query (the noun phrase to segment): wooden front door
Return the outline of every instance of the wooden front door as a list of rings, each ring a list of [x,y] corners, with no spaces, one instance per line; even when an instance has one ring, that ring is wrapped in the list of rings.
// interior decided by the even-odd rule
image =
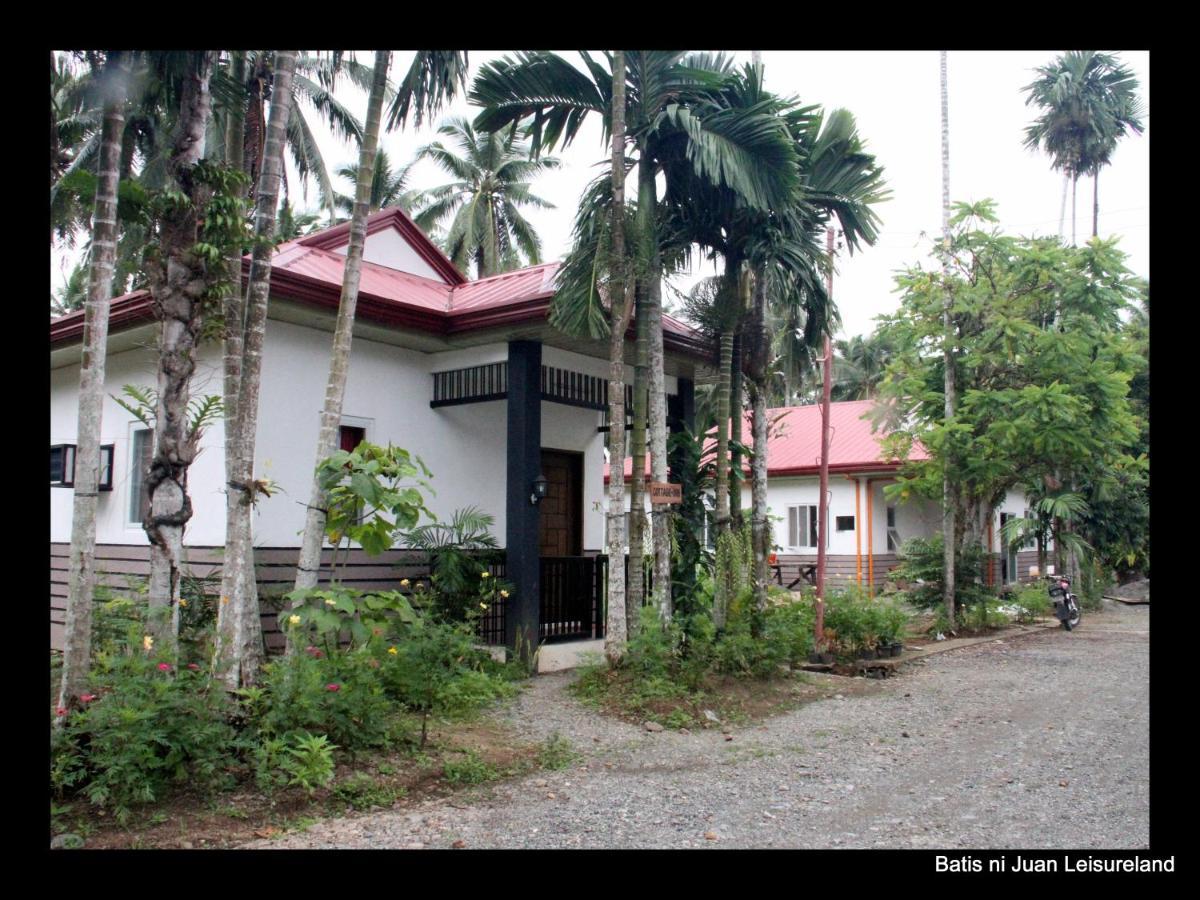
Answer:
[[[542,449],[541,454],[541,471],[548,483],[547,497],[540,502],[539,556],[582,556],[582,484],[583,454]]]

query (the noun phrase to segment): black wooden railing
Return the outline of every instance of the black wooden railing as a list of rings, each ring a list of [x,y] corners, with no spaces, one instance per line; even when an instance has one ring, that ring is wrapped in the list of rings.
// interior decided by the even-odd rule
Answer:
[[[607,555],[594,556],[540,557],[539,643],[600,639],[605,635],[608,563]],[[486,644],[496,646],[505,643],[506,601],[495,594],[486,611],[482,611],[477,623],[479,637]],[[645,604],[650,603],[653,582],[651,560],[647,557],[643,578]],[[490,572],[499,579],[505,576],[505,564],[501,562],[489,565]],[[627,583],[629,559],[627,554],[625,560]]]

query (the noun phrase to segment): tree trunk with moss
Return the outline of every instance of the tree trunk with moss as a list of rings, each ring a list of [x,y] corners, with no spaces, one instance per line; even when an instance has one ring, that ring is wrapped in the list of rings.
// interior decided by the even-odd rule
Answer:
[[[149,630],[161,649],[173,652],[178,629],[179,605],[183,571],[183,532],[193,513],[187,490],[187,473],[197,451],[197,437],[189,427],[188,405],[196,352],[205,324],[207,296],[215,280],[203,256],[196,251],[201,224],[200,211],[211,196],[212,188],[195,180],[194,168],[204,155],[206,131],[211,111],[209,84],[217,52],[200,50],[192,71],[185,76],[180,105],[180,120],[168,166],[172,186],[185,200],[168,206],[160,220],[157,259],[146,266],[156,316],[160,323],[154,452],[146,483],[151,506],[142,525],[150,542]]]
[[[952,323],[951,317],[952,297],[949,284],[951,240],[950,225],[948,119],[948,90],[946,50],[940,55],[942,163],[942,213],[945,292],[943,309],[944,418],[947,424],[953,420],[955,403],[955,391]],[[948,466],[943,478],[943,524],[944,546],[943,603],[952,628],[955,620],[955,558],[956,536],[955,496]]]
[[[57,706],[68,709],[76,706],[90,666],[92,608],[95,585],[95,550],[103,395],[105,377],[108,324],[117,242],[117,202],[121,139],[128,68],[124,55],[114,50],[107,59],[103,79],[105,94],[92,235],[88,297],[85,307],[75,459],[73,509],[63,668]]]
[[[640,610],[645,601],[644,552],[646,527],[645,504],[646,489],[645,468],[646,457],[647,381],[646,357],[648,346],[647,331],[648,323],[643,282],[640,276],[635,289],[636,342],[633,393],[632,427],[630,433],[631,479],[629,537],[629,571],[627,589],[627,621],[628,633],[631,638],[637,631],[640,620]]]
[[[728,469],[729,471],[730,367],[733,340],[731,332],[723,332],[720,337],[720,353],[719,357],[716,414],[717,418],[715,496],[715,521],[718,543],[730,530]],[[716,628],[721,629],[725,626],[728,598],[722,574],[718,569],[714,583],[713,620]]]
[[[351,222],[349,243],[344,270],[343,284],[331,355],[330,367],[316,450],[312,488],[308,505],[295,585],[296,589],[314,588],[317,584],[326,515],[326,496],[315,476],[316,467],[336,450],[349,363],[371,191],[390,51],[376,51],[373,80],[368,100],[367,119],[360,153],[355,202]]]
[[[751,518],[753,563],[753,585],[755,614],[752,621],[757,637],[767,608],[770,573],[768,562],[771,546],[771,532],[767,512],[768,425],[767,420],[767,400],[770,347],[770,337],[767,330],[767,304],[764,272],[759,267],[753,280],[753,304],[748,339],[749,348],[750,396],[752,407],[753,456],[751,464],[752,513]]]
[[[226,419],[227,525],[225,558],[213,665],[230,690],[255,683],[262,656],[261,624],[254,567],[252,535],[253,506],[258,491],[253,475],[262,359],[277,207],[283,168],[283,150],[292,102],[292,80],[298,51],[277,51],[271,109],[260,178],[255,193],[255,240],[245,301],[229,302],[226,308]],[[232,147],[237,135],[229,139]],[[240,258],[236,268],[240,277]]]

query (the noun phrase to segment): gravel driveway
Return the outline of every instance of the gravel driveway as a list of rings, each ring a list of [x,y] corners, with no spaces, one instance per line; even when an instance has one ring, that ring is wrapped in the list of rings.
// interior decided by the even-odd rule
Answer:
[[[758,726],[735,730],[731,742],[718,729],[690,734],[651,732],[597,715],[564,692],[571,673],[544,676],[500,714],[533,740],[560,732],[585,756],[566,770],[508,781],[451,801],[431,801],[411,808],[323,822],[298,835],[246,845],[263,848],[448,848],[455,845],[476,848],[886,847],[891,848],[1146,848],[1149,840],[1148,690],[1149,608],[1105,603],[1104,613],[1086,613],[1079,631],[1052,630],[950,651],[909,665],[901,676],[877,682],[853,679],[853,691],[797,709]]]

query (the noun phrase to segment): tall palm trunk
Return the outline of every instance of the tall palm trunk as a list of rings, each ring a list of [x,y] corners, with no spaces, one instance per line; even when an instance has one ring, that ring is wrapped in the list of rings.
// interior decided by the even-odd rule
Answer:
[[[211,193],[210,187],[196,183],[191,171],[204,154],[206,130],[211,111],[209,84],[217,52],[199,51],[194,70],[186,76],[181,94],[180,121],[168,167],[173,184],[190,202],[173,206],[161,219],[159,264],[147,267],[156,314],[160,320],[158,390],[153,458],[146,480],[151,507],[142,525],[150,541],[149,630],[159,641],[158,647],[173,650],[177,632],[183,559],[183,531],[193,512],[187,490],[187,473],[196,453],[197,435],[189,429],[188,404],[196,350],[204,323],[204,297],[214,280],[203,258],[194,252],[200,224],[198,210]]]
[[[1076,246],[1077,203],[1076,198],[1078,177],[1078,173],[1072,173],[1072,180],[1071,204],[1072,208],[1072,246]]]
[[[316,451],[312,489],[308,506],[295,586],[299,589],[316,587],[326,515],[325,509],[326,497],[315,475],[316,466],[335,451],[350,360],[353,327],[358,293],[371,187],[390,55],[390,51],[376,51],[374,74],[368,101],[367,119],[361,147],[354,209],[351,222],[349,245],[345,264],[343,285],[333,343],[329,374]]]
[[[1098,237],[1098,217],[1099,213],[1098,192],[1098,185],[1099,169],[1098,167],[1093,175],[1093,227],[1092,238]]]
[[[610,305],[610,367],[608,391],[609,416],[608,453],[610,472],[607,515],[608,587],[605,644],[605,653],[610,664],[616,664],[623,655],[627,638],[626,617],[624,486],[623,466],[626,455],[625,428],[624,346],[627,323],[630,311],[626,296],[624,215],[625,69],[624,50],[615,50],[613,56],[612,136],[611,158],[613,195],[611,256],[608,264]]]
[[[742,332],[742,318],[740,313],[733,337],[730,377],[730,425],[729,473],[730,523],[732,529],[740,531],[744,524],[742,512],[742,455],[740,447],[744,442],[743,431],[744,406],[743,375],[744,338]],[[739,300],[742,304],[741,309],[748,309],[747,297],[739,292]],[[749,286],[748,282],[741,285],[748,292]]]
[[[1065,218],[1067,200],[1070,182],[1070,177],[1068,173],[1064,173],[1062,194],[1060,208],[1060,216],[1058,230],[1058,235],[1061,240],[1064,236]]]
[[[292,103],[291,85],[298,51],[276,51],[275,79],[261,175],[256,191],[255,240],[246,301],[231,304],[227,316],[226,396],[237,398],[232,412],[226,408],[227,534],[221,594],[228,601],[219,605],[214,670],[220,673],[230,690],[255,682],[263,653],[251,534],[255,493],[253,471],[262,357],[276,216],[283,163],[282,155]]]
[[[950,223],[947,53],[940,51],[942,177],[942,214],[945,292],[943,307],[944,416],[947,424],[953,419],[955,404],[955,384],[951,317],[952,297],[949,284],[951,239]],[[955,600],[956,501],[950,474],[951,463],[947,460],[943,483],[943,531],[944,553],[943,603],[952,629],[954,624]]]
[[[752,431],[753,449],[751,486],[752,500],[751,526],[753,557],[753,587],[755,615],[751,620],[753,632],[758,636],[766,609],[770,574],[768,559],[771,547],[771,535],[767,512],[767,470],[768,464],[767,401],[770,343],[766,320],[767,308],[765,274],[760,266],[753,275],[753,306],[750,322],[749,344],[750,394],[752,409]]]
[[[728,330],[720,335],[719,381],[717,388],[717,428],[715,492],[717,541],[730,530],[729,507],[729,457],[730,379],[733,337]],[[725,627],[728,598],[728,592],[722,573],[718,571],[714,586],[713,618],[714,624],[719,630]]]
[[[128,71],[123,53],[112,51],[104,69],[106,87],[92,237],[88,297],[85,307],[76,447],[71,549],[62,674],[58,705],[70,709],[82,691],[90,662],[91,623],[95,575],[94,561],[102,415],[109,313],[116,253],[117,229],[117,204],[121,135],[124,123],[124,104]]]
[[[656,231],[653,235],[650,280],[647,293],[649,344],[647,385],[652,478],[655,482],[663,483],[667,482],[667,423],[662,316],[660,256]],[[653,592],[662,622],[669,622],[673,615],[671,574],[671,530],[673,526],[673,511],[669,503],[652,504],[653,576]],[[648,220],[653,223],[655,213],[652,208]],[[653,191],[653,177],[649,184]]]
[[[644,284],[640,275],[635,289],[636,343],[636,354],[634,371],[632,428],[630,432],[631,482],[629,538],[629,582],[627,586],[627,626],[630,637],[636,633],[640,619],[640,610],[645,601],[644,552],[646,523],[645,508],[645,468],[646,452],[648,319],[646,314]]]

